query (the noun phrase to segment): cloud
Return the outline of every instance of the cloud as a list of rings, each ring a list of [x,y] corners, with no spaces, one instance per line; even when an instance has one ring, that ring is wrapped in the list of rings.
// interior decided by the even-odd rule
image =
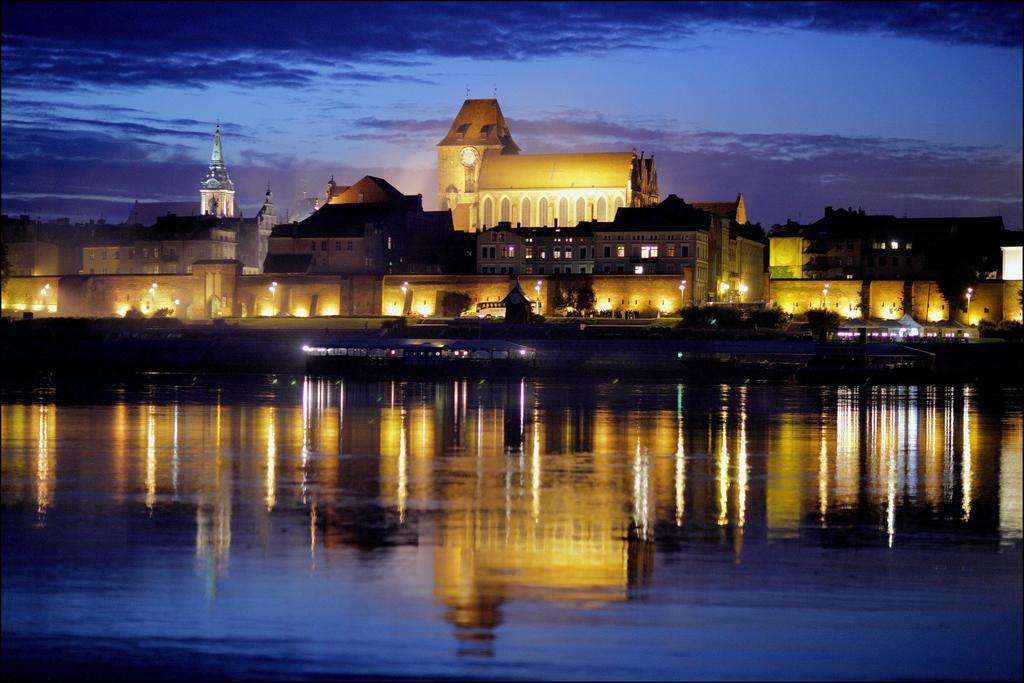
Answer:
[[[801,30],[908,37],[944,44],[1020,48],[1021,6],[1015,3],[594,3],[487,3],[339,3],[335,4],[59,3],[3,3],[3,87],[66,89],[81,87],[171,85],[203,89],[213,80],[234,85],[300,88],[325,75],[352,82],[392,81],[427,84],[431,81],[403,72],[440,56],[498,60],[524,60],[577,53],[594,54],[627,48],[639,49],[673,45],[714,30]],[[377,64],[377,72],[344,65],[351,61]]]

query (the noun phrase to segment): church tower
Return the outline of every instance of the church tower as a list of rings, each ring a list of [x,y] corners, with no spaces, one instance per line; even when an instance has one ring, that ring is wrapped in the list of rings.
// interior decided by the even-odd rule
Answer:
[[[218,123],[216,129],[208,176],[202,183],[200,191],[201,199],[200,211],[202,215],[214,215],[220,217],[235,217],[234,187],[224,163],[220,128]]]
[[[512,139],[509,128],[496,99],[466,99],[447,134],[438,144],[438,205],[440,210],[451,209],[455,230],[475,231],[480,229],[478,183],[481,165],[486,151],[507,155],[516,155],[521,151]]]

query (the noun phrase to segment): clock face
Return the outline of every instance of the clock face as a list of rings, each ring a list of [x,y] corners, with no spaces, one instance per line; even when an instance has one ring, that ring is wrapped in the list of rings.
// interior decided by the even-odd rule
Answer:
[[[460,159],[462,164],[467,167],[471,167],[476,163],[478,156],[477,150],[472,147],[464,147],[460,154]]]

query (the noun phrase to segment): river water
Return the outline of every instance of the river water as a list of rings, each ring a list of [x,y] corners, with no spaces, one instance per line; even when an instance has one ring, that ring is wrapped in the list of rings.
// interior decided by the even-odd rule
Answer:
[[[292,377],[152,376],[44,387],[5,387],[2,396],[2,655],[5,674],[95,676],[105,679],[415,677],[570,679],[917,678],[1022,678],[1022,392],[968,387],[828,387],[525,380],[424,382],[327,380]]]

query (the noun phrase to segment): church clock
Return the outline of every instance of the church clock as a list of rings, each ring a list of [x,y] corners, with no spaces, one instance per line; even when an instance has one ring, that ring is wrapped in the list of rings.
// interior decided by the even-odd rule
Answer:
[[[467,146],[460,151],[460,160],[463,165],[468,168],[472,167],[476,162],[478,158],[478,151],[473,147],[469,147]]]

